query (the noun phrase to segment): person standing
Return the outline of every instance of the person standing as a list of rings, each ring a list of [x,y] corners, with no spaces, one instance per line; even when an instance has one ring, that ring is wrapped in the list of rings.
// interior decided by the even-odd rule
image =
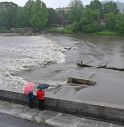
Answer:
[[[33,92],[30,92],[28,95],[29,103],[29,107],[32,108],[33,108],[34,104],[34,100],[35,96],[34,96]]]
[[[45,98],[45,94],[44,90],[40,89],[37,91],[37,98],[39,101],[39,110],[44,110],[44,104]]]

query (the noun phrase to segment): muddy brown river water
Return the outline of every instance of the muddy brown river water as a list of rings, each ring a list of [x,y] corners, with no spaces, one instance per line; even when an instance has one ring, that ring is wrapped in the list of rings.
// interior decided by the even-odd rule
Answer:
[[[49,93],[50,95],[72,99],[79,99],[83,101],[89,101],[96,102],[113,104],[120,105],[124,105],[124,72],[117,71],[113,70],[101,69],[96,69],[95,66],[104,65],[108,65],[106,66],[111,67],[124,68],[124,37],[122,36],[106,36],[86,35],[80,34],[70,35],[50,34],[48,35],[43,35],[46,37],[57,42],[58,44],[63,46],[64,47],[66,51],[62,52],[65,54],[65,62],[63,63],[58,64],[52,63],[46,65],[42,67],[34,68],[30,71],[27,71],[21,72],[17,75],[26,79],[27,80],[33,80],[37,82],[42,81],[49,82],[51,81],[56,82],[56,85],[60,86],[53,90],[53,91]],[[82,86],[76,87],[68,85],[65,82],[67,81],[68,77],[74,77],[88,79],[96,81],[96,85],[83,89]],[[82,68],[77,66],[76,63],[82,61],[83,61],[83,63],[90,65],[92,65],[95,67],[90,68]]]

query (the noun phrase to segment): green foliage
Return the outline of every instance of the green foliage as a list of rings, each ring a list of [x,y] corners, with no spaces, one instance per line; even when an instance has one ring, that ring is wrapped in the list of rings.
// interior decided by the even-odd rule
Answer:
[[[17,25],[16,23],[17,27],[30,27],[31,25],[31,16],[32,14],[31,13],[32,7],[34,3],[34,1],[32,0],[28,0],[24,7],[19,7],[18,12],[17,21]]]
[[[30,26],[42,29],[47,25],[48,19],[48,11],[46,7],[45,3],[41,2],[40,0],[36,0],[35,3],[33,0],[29,0],[25,5],[24,7],[20,7],[18,11],[18,16],[17,21],[18,19],[17,26],[20,27],[32,27]]]
[[[69,12],[69,18],[72,24],[71,27],[70,27],[73,32],[77,32],[80,31],[90,33],[94,32],[98,32],[98,31],[106,29],[112,31],[119,29],[118,30],[118,31],[122,31],[121,33],[123,33],[123,20],[124,22],[123,18],[119,18],[119,16],[117,21],[118,9],[116,3],[111,1],[109,2],[107,2],[102,5],[102,4],[99,0],[95,0],[91,1],[89,5],[87,5],[85,9],[83,8],[82,10],[81,5],[82,5],[80,1],[76,0],[73,0],[70,7],[71,7],[70,11]],[[81,14],[80,16],[77,14]],[[108,32],[111,33],[113,32]]]
[[[124,14],[121,14],[117,16],[116,21],[116,31],[120,34],[124,35]]]
[[[34,3],[34,0],[28,0],[25,5],[24,7],[28,9],[28,10],[31,15],[31,10]]]
[[[4,32],[8,31],[8,28],[15,27],[32,27],[38,31],[42,29],[42,30],[49,26],[49,27],[54,26],[64,26],[68,24],[69,23],[68,27],[62,28],[64,27],[55,28],[51,28],[48,30],[64,33],[81,32],[85,32],[89,33],[96,32],[100,34],[108,34],[113,35],[116,33],[124,35],[124,14],[119,14],[118,8],[116,3],[112,1],[106,2],[103,3],[105,4],[101,4],[100,0],[95,0],[91,1],[89,5],[88,5],[84,8],[81,0],[72,0],[67,10],[61,8],[57,10],[50,8],[47,9],[45,3],[40,0],[28,0],[24,7],[19,7],[15,4],[11,2],[0,2],[0,30]]]
[[[57,24],[57,15],[56,11],[52,8],[48,8],[48,25],[52,25]]]
[[[113,35],[111,36],[116,35],[114,36],[118,35],[115,31],[104,30],[99,32],[98,32],[95,34],[102,35],[110,35],[108,36]]]
[[[80,24],[78,22],[74,22],[70,27],[69,29],[73,32],[77,32],[80,31]]]
[[[94,10],[99,10],[101,13],[103,9],[102,6],[101,2],[98,0],[93,0],[93,2],[92,0],[88,6],[87,4],[87,8]]]
[[[102,4],[97,0],[91,1],[90,5],[86,7],[88,8],[84,9],[81,1],[79,0],[74,0],[73,2],[72,0],[71,7],[71,8],[69,12],[69,18],[72,23],[71,27],[70,27],[73,32],[79,32],[77,31],[87,32],[89,33],[98,31],[99,30],[100,14],[101,16],[100,12],[101,14]]]
[[[74,32],[69,28],[68,27],[63,29],[63,33],[70,34]]]
[[[90,33],[95,32],[99,30],[99,21],[98,23],[99,19],[99,11],[97,10],[94,11],[90,9],[86,9],[84,14],[84,18],[83,16],[80,22],[81,28],[82,33],[83,32],[87,32]]]
[[[97,32],[99,29],[97,22],[92,22],[88,24],[83,24],[83,20],[82,18],[82,22],[81,31],[83,32],[90,33]]]
[[[44,27],[47,25],[48,21],[48,11],[45,3],[43,1],[42,4],[42,9],[41,7],[42,14],[42,18],[43,22],[42,20],[43,24],[43,28]]]
[[[105,15],[106,28],[109,30],[115,30],[116,22],[116,15],[115,17],[114,13],[109,13]]]
[[[29,26],[30,28],[31,24],[31,20],[32,12],[32,8],[34,4],[34,0],[28,0],[24,7],[25,18],[26,22],[26,26]]]
[[[36,3],[35,1],[32,7],[31,14],[32,14],[31,17],[32,15],[31,19],[31,23],[32,27],[43,28],[47,25],[48,17],[48,13],[45,3],[41,2],[40,0],[36,0]]]
[[[18,5],[15,4],[11,2],[1,2],[0,5],[0,26],[9,27],[13,27],[15,25],[17,18]]]
[[[116,3],[112,1],[108,1],[110,2],[105,2],[107,3],[103,4],[103,13],[108,14],[106,13],[111,13],[118,14],[119,12],[118,8]]]
[[[83,13],[83,6],[81,0],[73,0],[70,4],[70,9],[68,13],[68,16],[69,20],[71,23],[80,21],[81,17],[82,19]]]
[[[19,27],[25,27],[30,26],[29,19],[27,15],[26,11],[24,7],[19,7],[18,12],[17,21],[16,26]]]
[[[0,33],[10,33],[11,32],[10,29],[9,29],[5,27],[0,27]]]

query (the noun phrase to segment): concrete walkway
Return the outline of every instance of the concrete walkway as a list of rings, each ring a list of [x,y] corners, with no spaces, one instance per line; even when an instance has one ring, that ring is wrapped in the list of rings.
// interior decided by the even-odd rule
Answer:
[[[45,125],[41,125],[41,124],[36,122],[23,119],[11,116],[7,114],[4,114],[0,113],[0,127],[50,127],[52,126]]]
[[[60,112],[51,111],[43,110],[45,111],[40,111],[37,109],[30,109],[29,107],[22,105],[8,102],[4,101],[0,101],[0,113],[6,114],[12,116],[23,119],[31,121],[36,121],[34,122],[41,123],[43,125],[47,125],[55,127],[124,127],[123,125],[119,125],[111,123],[101,121],[86,119],[88,118],[82,118],[67,114],[60,113]]]

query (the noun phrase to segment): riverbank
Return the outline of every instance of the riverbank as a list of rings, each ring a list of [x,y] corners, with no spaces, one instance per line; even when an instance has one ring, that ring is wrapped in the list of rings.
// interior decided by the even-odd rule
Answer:
[[[104,30],[99,32],[91,33],[75,32],[74,33],[71,29],[62,27],[63,28],[59,27],[61,28],[55,27],[50,27],[52,28],[49,28],[48,27],[47,32],[51,33],[55,33],[68,34],[73,34],[77,33],[84,34],[88,34],[92,35],[90,34],[96,35],[100,35],[113,36],[124,36],[124,34],[119,34],[115,31]]]
[[[97,32],[94,34],[101,35],[113,36],[124,36],[120,34],[120,35],[116,32],[114,31],[110,31],[106,30],[106,32],[104,29],[103,31]]]
[[[51,27],[47,29],[47,32],[52,33],[59,33],[70,34],[75,33],[71,30],[66,28],[60,27]]]
[[[35,36],[43,34],[52,33],[68,34],[78,34],[76,33],[83,34],[87,34],[91,35],[91,34],[95,35],[99,35],[112,36],[124,36],[124,34],[120,34],[115,31],[106,30],[98,31],[100,32],[89,33],[79,32],[75,32],[69,27],[50,27],[48,28],[44,31],[37,32],[33,32],[33,31],[32,29],[28,30],[24,30],[27,28],[18,28],[17,31],[13,32],[9,29],[6,29],[0,30],[0,35],[7,36],[23,36],[21,35],[28,36]]]

